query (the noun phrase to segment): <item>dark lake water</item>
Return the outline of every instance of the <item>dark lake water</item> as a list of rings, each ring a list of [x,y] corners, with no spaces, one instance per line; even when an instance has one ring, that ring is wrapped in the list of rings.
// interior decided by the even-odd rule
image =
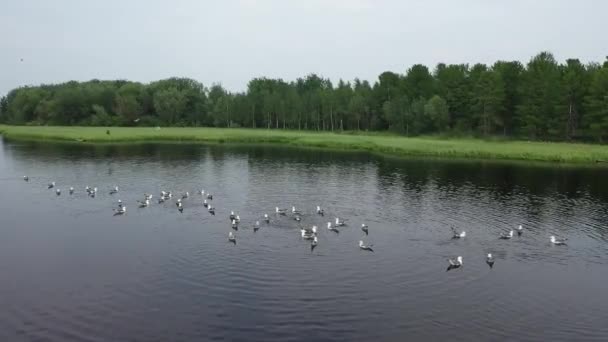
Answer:
[[[0,341],[403,341],[407,340],[494,341],[608,341],[608,176],[608,169],[466,161],[400,160],[355,153],[340,153],[272,147],[161,145],[117,146],[98,147],[39,143],[0,142]],[[280,217],[273,214],[275,206],[289,208],[293,205],[303,211],[302,226],[319,225],[318,246],[311,252],[310,243],[301,238],[298,223],[290,216]],[[158,193],[165,188],[176,194],[191,192],[180,215],[174,201],[158,205]],[[231,209],[242,217],[235,246],[227,241]],[[201,188],[214,193],[215,217],[202,207]],[[326,222],[338,216],[348,220],[338,235],[326,229]],[[498,240],[499,233],[523,224],[525,233],[510,240]],[[447,258],[463,255],[464,267],[446,273]],[[138,209],[136,202],[146,192],[155,195],[149,208]],[[267,212],[272,222],[255,233],[250,227]],[[112,216],[119,197],[129,209],[124,216]],[[568,246],[553,246],[549,241],[550,234],[568,238]],[[450,225],[467,232],[465,239],[451,240]],[[100,188],[96,199],[86,196],[85,185]],[[359,239],[374,245],[374,253],[358,249]],[[491,270],[485,262],[486,253],[493,253],[497,262]],[[46,187],[53,180],[63,191],[60,197]],[[325,218],[314,214],[317,204],[325,208]],[[363,221],[369,225],[369,237],[358,228]],[[121,188],[117,195],[107,193],[116,184]],[[71,185],[77,190],[71,197],[67,190]]]

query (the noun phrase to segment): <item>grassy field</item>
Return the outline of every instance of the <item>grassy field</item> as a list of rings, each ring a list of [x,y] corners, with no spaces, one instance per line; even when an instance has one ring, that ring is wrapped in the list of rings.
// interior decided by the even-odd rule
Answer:
[[[594,163],[598,160],[608,160],[608,146],[581,144],[514,141],[488,141],[476,139],[445,139],[433,137],[424,137],[410,138],[386,135],[373,135],[340,133],[325,133],[256,129],[185,128],[163,128],[158,130],[154,128],[104,127],[46,127],[8,126],[0,125],[0,132],[6,139],[68,141],[84,143],[121,143],[154,142],[247,143],[272,143],[293,146],[326,148],[342,150],[355,150],[402,156],[425,156],[445,158],[461,158],[540,161],[568,163]],[[110,135],[105,133],[109,129]]]

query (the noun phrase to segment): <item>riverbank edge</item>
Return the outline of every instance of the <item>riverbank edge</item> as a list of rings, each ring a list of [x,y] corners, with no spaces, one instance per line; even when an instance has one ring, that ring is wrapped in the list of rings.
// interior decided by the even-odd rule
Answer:
[[[274,144],[302,148],[311,148],[338,151],[366,152],[394,157],[427,157],[445,159],[521,161],[564,164],[597,164],[608,159],[608,146],[562,143],[511,141],[487,141],[479,139],[448,139],[428,137],[412,138],[399,136],[350,133],[308,132],[258,129],[208,128],[169,128],[158,130],[146,127],[90,127],[60,126],[16,126],[0,125],[0,133],[6,140],[56,142],[83,144],[140,144],[144,143],[191,144]],[[516,151],[516,147],[525,147],[526,151]],[[434,145],[449,144],[448,148]],[[110,134],[105,133],[110,129]]]

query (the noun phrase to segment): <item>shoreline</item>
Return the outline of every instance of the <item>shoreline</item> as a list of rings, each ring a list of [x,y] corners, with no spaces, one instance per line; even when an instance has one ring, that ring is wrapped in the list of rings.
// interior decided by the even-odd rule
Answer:
[[[81,144],[140,144],[144,143],[233,144],[269,144],[303,148],[314,148],[341,151],[368,152],[395,157],[426,157],[446,159],[497,160],[539,162],[561,164],[587,164],[608,165],[597,161],[608,160],[608,146],[574,143],[531,142],[511,140],[495,141],[467,138],[410,137],[352,132],[339,133],[237,128],[185,128],[169,127],[158,130],[150,127],[90,127],[68,126],[16,126],[0,125],[0,133],[6,140],[37,141],[46,141]],[[105,133],[110,129],[110,135]]]

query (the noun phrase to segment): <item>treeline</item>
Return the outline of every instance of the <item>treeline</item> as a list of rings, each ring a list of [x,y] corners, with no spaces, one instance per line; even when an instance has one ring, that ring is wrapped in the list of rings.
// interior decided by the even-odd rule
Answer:
[[[414,65],[403,74],[384,71],[373,84],[356,79],[350,83],[340,80],[337,84],[314,74],[289,82],[279,79],[257,78],[250,81],[245,92],[231,93],[218,84],[207,87],[192,79],[172,78],[145,84],[121,80],[105,81],[72,82],[14,89],[0,100],[0,121],[9,124],[124,126],[198,126],[272,128],[333,131],[340,130],[389,130],[408,135],[447,133],[486,135],[502,135],[554,140],[595,139],[600,141],[608,136],[608,59],[601,65],[597,63],[583,64],[577,59],[569,59],[563,64],[558,63],[550,52],[541,52],[524,65],[516,61],[499,61],[490,66],[483,64],[439,64],[432,70],[423,65]]]

